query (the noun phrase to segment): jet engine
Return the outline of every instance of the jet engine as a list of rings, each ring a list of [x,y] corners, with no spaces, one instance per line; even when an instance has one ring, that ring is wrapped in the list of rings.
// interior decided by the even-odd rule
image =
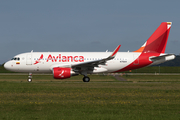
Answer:
[[[53,69],[53,75],[55,79],[63,79],[70,78],[72,76],[76,75],[74,71],[71,70],[71,68],[64,68],[60,67],[56,67],[54,68]]]

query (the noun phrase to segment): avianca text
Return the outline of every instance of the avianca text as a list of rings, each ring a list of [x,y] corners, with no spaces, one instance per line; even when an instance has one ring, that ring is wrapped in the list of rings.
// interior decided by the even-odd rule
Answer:
[[[62,56],[60,53],[58,56],[54,56],[50,54],[49,55],[46,61],[47,62],[51,61],[52,62],[84,62],[84,56]]]

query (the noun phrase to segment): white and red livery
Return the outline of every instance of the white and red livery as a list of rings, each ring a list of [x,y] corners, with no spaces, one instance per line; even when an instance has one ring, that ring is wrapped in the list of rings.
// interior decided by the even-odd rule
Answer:
[[[4,67],[8,70],[18,72],[26,72],[30,73],[28,80],[29,82],[32,81],[32,73],[53,73],[54,79],[65,79],[75,75],[80,75],[78,74],[84,75],[83,82],[89,82],[90,78],[86,75],[96,73],[119,72],[136,69],[150,65],[158,64],[175,58],[175,54],[165,54],[165,50],[172,22],[162,22],[161,24],[151,36],[139,49],[133,52],[118,52],[121,45],[118,45],[116,49],[112,53],[106,52],[34,52],[32,51],[28,53],[23,53],[15,56],[9,61],[5,63]]]

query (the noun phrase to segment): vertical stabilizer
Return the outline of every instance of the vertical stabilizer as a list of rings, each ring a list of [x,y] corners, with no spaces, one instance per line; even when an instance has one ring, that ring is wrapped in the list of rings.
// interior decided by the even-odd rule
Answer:
[[[133,51],[135,52],[139,52],[150,53],[148,52],[155,53],[164,53],[165,51],[166,46],[170,30],[172,23],[173,22],[162,22],[161,24],[156,30],[145,43],[145,44],[138,49],[139,50]]]

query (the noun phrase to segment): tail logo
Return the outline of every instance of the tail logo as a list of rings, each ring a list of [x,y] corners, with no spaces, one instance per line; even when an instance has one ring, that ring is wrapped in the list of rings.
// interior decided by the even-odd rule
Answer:
[[[150,53],[148,52],[155,53],[165,53],[166,46],[170,30],[172,23],[170,22],[162,22],[161,24],[149,38],[144,45],[139,48],[138,50],[137,50],[133,52]]]

